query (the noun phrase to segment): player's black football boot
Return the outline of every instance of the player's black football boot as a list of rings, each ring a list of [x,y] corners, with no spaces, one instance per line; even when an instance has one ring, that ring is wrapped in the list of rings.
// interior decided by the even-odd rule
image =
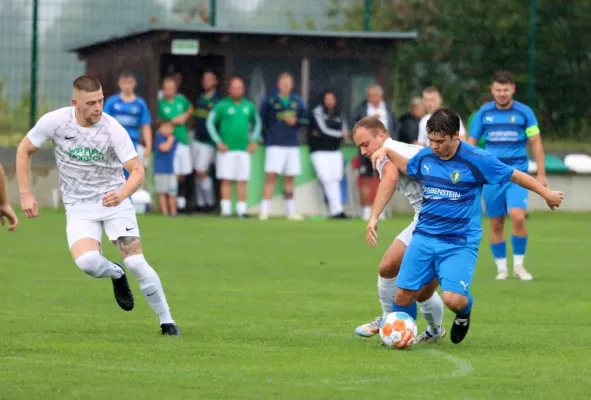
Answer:
[[[119,279],[112,278],[113,289],[115,298],[118,304],[123,310],[128,311],[133,310],[134,306],[134,299],[127,278],[127,274],[123,274]],[[118,266],[123,269],[119,263],[114,263]]]
[[[462,317],[456,316],[452,324],[451,333],[450,338],[452,343],[457,344],[463,341],[468,332],[470,324],[470,313],[466,316]]]
[[[166,324],[161,324],[161,329],[162,335],[176,336],[180,336],[181,334],[180,330],[179,329],[176,324],[170,323],[164,323]]]

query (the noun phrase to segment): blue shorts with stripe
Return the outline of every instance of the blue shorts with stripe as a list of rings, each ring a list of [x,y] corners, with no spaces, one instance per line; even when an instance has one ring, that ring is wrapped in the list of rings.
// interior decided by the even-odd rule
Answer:
[[[469,290],[475,270],[478,253],[478,242],[467,242],[463,240],[450,240],[443,238],[429,236],[416,231],[404,256],[397,279],[397,286],[402,289],[413,290],[418,290],[429,283],[436,277],[442,290],[460,294],[466,296]]]
[[[483,190],[483,197],[485,204],[485,211],[487,216],[491,218],[502,217],[508,215],[508,210],[512,209],[512,208],[527,209],[529,194],[528,190],[512,182],[505,182],[505,183],[493,185],[484,185]]]

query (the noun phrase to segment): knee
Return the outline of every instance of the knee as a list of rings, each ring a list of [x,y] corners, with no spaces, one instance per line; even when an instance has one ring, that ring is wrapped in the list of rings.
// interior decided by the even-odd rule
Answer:
[[[379,266],[379,275],[384,278],[389,279],[395,278],[398,274],[399,270],[399,266],[395,263],[387,261],[382,261]]]
[[[416,297],[416,291],[413,291],[405,289],[398,288],[396,292],[395,298],[395,302],[398,306],[402,307],[406,307],[409,306],[415,301]]]
[[[265,182],[269,184],[274,184],[276,180],[276,174],[271,173],[267,173],[265,176]]]
[[[468,298],[460,294],[451,292],[443,292],[443,300],[447,307],[451,310],[457,313],[465,308],[468,303]]]
[[[491,218],[490,222],[491,230],[494,233],[501,233],[501,235],[504,231],[504,218]]]
[[[76,265],[80,268],[83,272],[92,277],[97,277],[99,273],[102,264],[104,260],[104,258],[98,250],[94,250],[86,252],[80,256],[75,260]]]
[[[514,227],[520,228],[525,227],[526,220],[525,211],[521,209],[513,209],[509,211],[509,215],[512,223]]]

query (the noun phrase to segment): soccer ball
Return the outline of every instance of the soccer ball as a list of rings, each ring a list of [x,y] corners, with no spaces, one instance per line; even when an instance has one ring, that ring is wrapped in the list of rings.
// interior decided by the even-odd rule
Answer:
[[[411,345],[417,335],[417,326],[415,320],[407,314],[403,312],[394,312],[389,314],[384,318],[382,320],[379,332],[382,340],[385,345],[392,348],[405,349]]]

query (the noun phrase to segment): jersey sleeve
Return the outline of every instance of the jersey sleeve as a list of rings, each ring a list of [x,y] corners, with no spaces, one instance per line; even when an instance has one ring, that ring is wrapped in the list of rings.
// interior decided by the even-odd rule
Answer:
[[[222,142],[222,140],[217,130],[216,126],[219,119],[220,113],[223,113],[224,109],[224,104],[225,103],[221,102],[216,104],[212,110],[210,111],[206,120],[206,129],[209,135],[214,142],[218,144]]]
[[[190,109],[192,105],[192,103],[183,95],[181,95],[181,101],[183,105],[183,108],[184,112]]]
[[[306,108],[302,99],[298,98],[298,102],[297,119],[298,125],[301,127],[307,126],[309,123],[307,112]]]
[[[469,126],[470,131],[469,132],[469,137],[474,139],[478,141],[482,136],[483,135],[482,118],[482,112],[480,109],[473,117],[471,122]]]
[[[110,122],[111,144],[117,156],[121,163],[124,163],[138,156],[132,141],[129,135],[121,125],[113,118]]]
[[[409,159],[407,165],[407,173],[406,173],[409,177],[421,180],[422,178],[420,167],[422,157],[420,152],[414,156]]]
[[[148,105],[147,104],[144,100],[141,101],[142,107],[140,118],[140,123],[142,126],[149,125],[153,122],[152,121]]]
[[[498,158],[491,154],[483,152],[484,154],[478,157],[474,157],[472,161],[476,166],[481,174],[484,181],[483,183],[490,184],[497,184],[504,183],[509,181],[514,171],[514,168],[502,163]]]
[[[159,100],[158,102],[157,119],[161,121],[162,121],[166,119],[166,115],[164,114],[162,104],[162,100]]]
[[[251,112],[250,121],[253,125],[252,132],[250,140],[253,142],[257,142],[261,136],[262,126],[261,118],[260,117],[257,109],[254,103],[250,103]]]
[[[526,128],[525,133],[526,131],[526,136],[529,138],[540,134],[540,130],[539,128],[537,119],[531,108],[527,107],[526,112]]]
[[[38,148],[42,148],[49,140],[53,138],[54,133],[57,127],[55,122],[50,114],[47,114],[42,117],[39,120],[32,129],[28,132],[27,136],[33,145]]]

